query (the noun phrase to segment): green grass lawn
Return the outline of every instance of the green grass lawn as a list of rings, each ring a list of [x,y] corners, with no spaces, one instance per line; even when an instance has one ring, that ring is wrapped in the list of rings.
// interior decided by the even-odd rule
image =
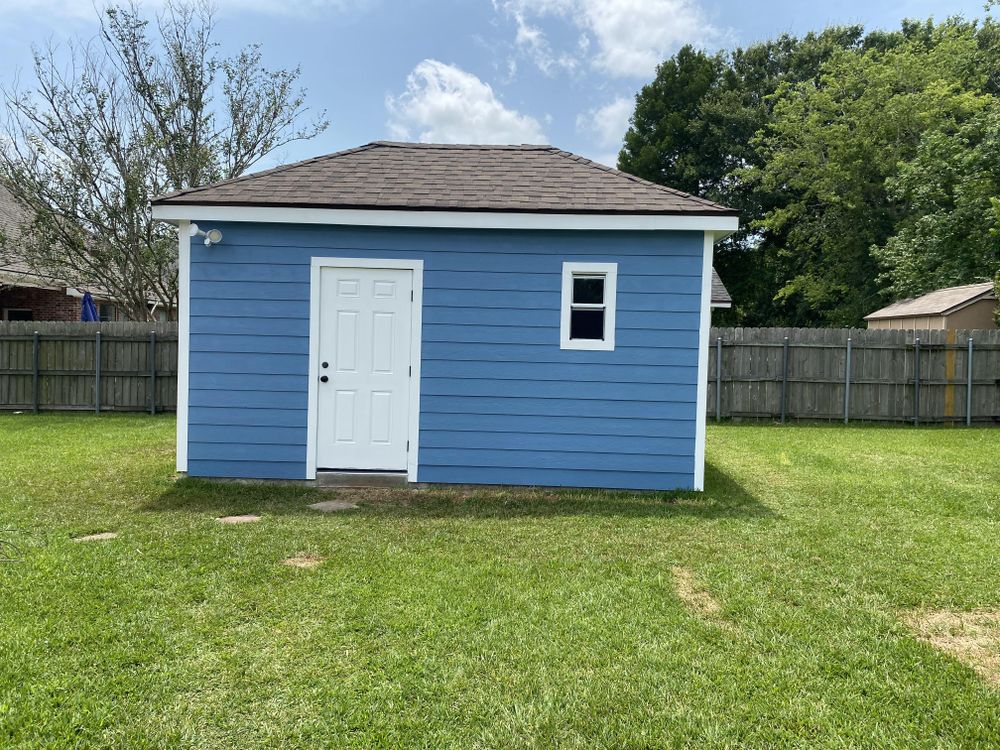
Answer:
[[[959,661],[916,639],[899,618],[911,609],[1000,610],[1000,430],[739,426],[709,427],[708,490],[702,495],[502,491],[366,492],[359,510],[323,516],[304,506],[333,495],[293,486],[227,485],[174,478],[170,417],[0,415],[0,531],[18,542],[20,562],[0,564],[0,748],[329,748],[994,747],[1000,744],[1000,689]],[[312,570],[287,567],[280,561],[303,551],[326,559]],[[260,523],[225,527],[213,519],[229,513],[260,513]],[[105,530],[120,534],[111,541],[77,543],[73,537]],[[677,570],[694,582],[700,598],[678,594]]]

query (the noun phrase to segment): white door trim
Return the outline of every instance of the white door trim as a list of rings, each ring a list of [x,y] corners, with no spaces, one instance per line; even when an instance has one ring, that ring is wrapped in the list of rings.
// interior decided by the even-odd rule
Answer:
[[[388,259],[313,257],[311,262],[310,285],[308,419],[307,417],[306,479],[315,479],[317,472],[318,395],[319,361],[320,281],[322,268],[402,269],[413,271],[413,300],[411,304],[411,338],[410,361],[412,372],[409,382],[409,393],[407,475],[408,481],[417,482],[419,435],[422,316],[423,259]]]

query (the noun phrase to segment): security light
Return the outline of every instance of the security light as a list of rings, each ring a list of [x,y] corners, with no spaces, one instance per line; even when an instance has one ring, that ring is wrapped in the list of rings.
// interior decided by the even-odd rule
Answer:
[[[223,239],[223,235],[221,231],[217,229],[208,230],[207,232],[200,229],[197,224],[192,222],[190,225],[190,237],[204,237],[204,243],[206,247],[219,243]]]

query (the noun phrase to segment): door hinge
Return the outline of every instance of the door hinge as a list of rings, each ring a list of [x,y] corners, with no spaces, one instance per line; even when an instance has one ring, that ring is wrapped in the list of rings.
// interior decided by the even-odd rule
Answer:
[[[408,376],[411,377],[412,377],[412,366],[409,366],[408,371],[409,369]]]
[[[408,440],[406,443],[406,449],[407,453],[409,451],[410,443]]]
[[[415,291],[411,290],[411,302],[414,301],[414,292]]]

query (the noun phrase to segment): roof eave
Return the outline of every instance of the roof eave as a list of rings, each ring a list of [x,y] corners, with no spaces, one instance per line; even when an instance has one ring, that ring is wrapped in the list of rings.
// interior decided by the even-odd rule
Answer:
[[[202,201],[172,197],[153,198],[149,205],[155,209],[162,206],[180,206],[226,208],[259,208],[361,211],[390,211],[432,213],[439,212],[517,214],[580,215],[640,216],[700,216],[739,217],[740,211],[733,209],[702,209],[664,210],[660,209],[620,210],[525,208],[504,208],[468,206],[417,206],[402,204],[391,204],[375,205],[365,204],[274,202],[234,201]]]
[[[738,216],[713,212],[706,214],[682,213],[565,212],[457,211],[434,209],[415,210],[263,206],[245,206],[206,204],[184,204],[171,202],[152,205],[153,218],[173,222],[179,221],[340,225],[456,229],[646,230],[711,231],[716,240],[738,228]]]

